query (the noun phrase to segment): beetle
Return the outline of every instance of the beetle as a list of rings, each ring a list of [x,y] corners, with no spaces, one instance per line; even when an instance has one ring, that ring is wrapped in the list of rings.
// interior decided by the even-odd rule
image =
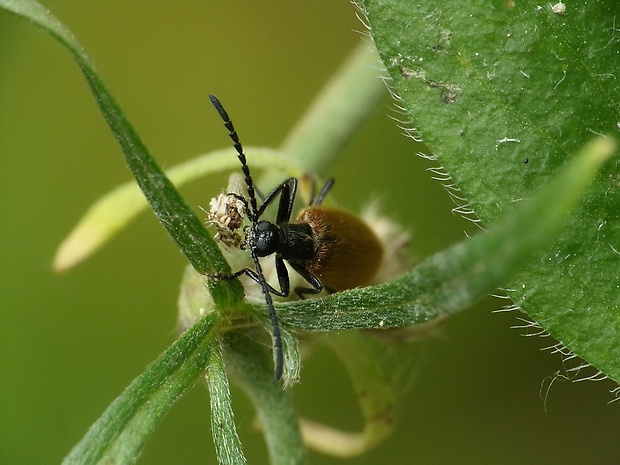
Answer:
[[[290,293],[290,279],[285,261],[299,274],[310,287],[297,287],[293,290],[302,300],[307,295],[320,293],[324,289],[333,292],[369,285],[380,265],[383,257],[383,247],[376,235],[364,221],[355,215],[341,209],[321,205],[334,183],[334,179],[329,179],[320,191],[298,215],[294,223],[291,219],[298,183],[297,178],[290,178],[279,185],[258,205],[256,192],[249,167],[235,128],[225,109],[217,98],[210,94],[209,99],[221,117],[237,152],[247,188],[248,198],[235,194],[227,194],[244,204],[243,216],[247,216],[252,225],[246,226],[242,248],[249,249],[255,268],[244,268],[231,274],[212,275],[216,279],[233,279],[245,274],[261,286],[271,321],[275,363],[275,379],[280,380],[283,370],[283,349],[278,319],[271,294],[286,298]],[[275,266],[280,290],[275,288],[266,281],[259,259],[275,254]],[[275,222],[260,218],[266,209],[279,195],[279,202]]]

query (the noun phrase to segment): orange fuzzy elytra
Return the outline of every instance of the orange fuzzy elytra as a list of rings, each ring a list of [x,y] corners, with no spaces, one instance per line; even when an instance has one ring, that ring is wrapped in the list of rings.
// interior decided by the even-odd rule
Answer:
[[[333,291],[340,291],[368,285],[377,272],[383,256],[383,247],[375,234],[366,223],[357,216],[342,209],[321,206],[317,207],[312,206],[304,209],[297,216],[297,223],[305,223],[309,225],[317,243],[317,247],[314,257],[303,264],[308,271],[319,279],[326,288]]]

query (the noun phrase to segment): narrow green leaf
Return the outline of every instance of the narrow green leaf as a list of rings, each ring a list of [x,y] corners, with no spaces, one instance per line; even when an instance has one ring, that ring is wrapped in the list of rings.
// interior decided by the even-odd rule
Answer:
[[[548,182],[574,152],[596,133],[618,137],[620,114],[620,81],[617,77],[620,36],[616,22],[620,15],[620,2],[612,1],[566,2],[566,14],[558,14],[548,2],[520,1],[463,3],[454,1],[364,0],[364,6],[377,48],[412,122],[453,184],[449,187],[467,204],[456,210],[487,223],[495,221],[515,204],[531,197],[534,189]],[[549,245],[542,259],[531,262],[508,293],[518,305],[556,339],[609,376],[620,382],[620,292],[616,292],[620,266],[620,189],[620,160],[613,160],[596,180],[582,205],[575,212],[559,238]]]
[[[282,322],[290,327],[316,331],[401,327],[427,323],[437,318],[462,311],[478,300],[502,286],[558,233],[569,215],[570,208],[577,204],[598,168],[615,150],[615,145],[610,138],[599,138],[588,145],[536,196],[520,205],[502,221],[483,233],[455,245],[428,258],[398,280],[383,285],[337,293],[324,298],[278,305],[278,313]]]
[[[195,268],[201,273],[210,274],[221,273],[230,271],[217,245],[206,231],[203,224],[188,206],[152,157],[143,143],[104,84],[90,59],[72,33],[41,5],[33,0],[0,0],[0,7],[12,12],[29,20],[53,36],[70,51],[84,75],[105,119],[122,150],[128,165],[151,207],[168,233]],[[237,300],[242,296],[242,288],[236,280],[217,283],[213,285],[215,292],[214,299],[223,302]]]
[[[118,186],[95,202],[58,249],[53,265],[56,272],[64,272],[87,258],[94,253],[112,238],[136,216],[147,209],[148,204],[135,182],[129,182]],[[178,165],[166,171],[168,178],[178,187],[212,173],[232,169],[237,169],[239,165],[235,150],[231,148],[204,155]],[[246,153],[251,154],[253,169],[271,168],[290,176],[300,176],[301,170],[291,158],[276,150],[265,148],[245,147]],[[205,206],[207,208],[209,199],[205,199]]]
[[[304,165],[306,170],[317,171],[339,155],[365,121],[375,110],[386,94],[382,79],[386,77],[380,75],[378,58],[370,45],[364,42],[360,44],[328,83],[283,143],[283,152],[265,148],[245,147],[253,169],[268,168],[280,177],[287,176],[299,177],[304,170],[300,163]],[[53,266],[56,272],[64,272],[87,258],[101,247],[147,206],[133,181],[119,186],[95,202],[61,245],[54,260]],[[167,177],[178,187],[213,172],[239,167],[235,152],[232,148],[205,155],[181,164],[166,171]]]
[[[230,400],[230,391],[227,377],[224,369],[221,352],[221,349],[217,345],[212,352],[207,375],[207,383],[210,394],[211,404],[211,422],[214,441],[219,465],[241,465],[247,463],[242,451],[240,440],[235,429],[234,416]]]
[[[135,380],[128,387],[110,406],[65,459],[62,465],[127,464],[135,463],[149,436],[177,399],[205,373],[207,365],[211,359],[216,332],[217,314],[211,313],[200,320],[188,330]]]

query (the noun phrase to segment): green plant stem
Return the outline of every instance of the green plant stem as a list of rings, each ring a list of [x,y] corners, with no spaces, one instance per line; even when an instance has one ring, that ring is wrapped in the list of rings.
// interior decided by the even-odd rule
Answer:
[[[301,424],[305,442],[311,447],[326,454],[342,457],[350,457],[360,455],[384,441],[392,433],[396,421],[393,391],[384,370],[385,366],[376,355],[376,347],[365,334],[358,331],[342,331],[326,340],[344,364],[351,379],[364,421],[364,427],[361,432],[346,432],[303,418]]]
[[[263,346],[255,341],[252,336],[238,331],[227,334],[223,341],[226,349],[226,356],[225,360],[227,369],[248,395],[252,401],[257,411],[259,421],[264,432],[269,452],[271,465],[301,465],[306,463],[306,457],[299,427],[299,421],[292,400],[286,391],[282,389],[281,384],[274,381],[272,364],[270,359],[266,356]]]
[[[292,155],[310,171],[321,172],[339,156],[371,115],[375,113],[380,104],[387,96],[383,67],[371,43],[362,40],[324,87],[300,120],[289,133],[281,145],[281,150]]]

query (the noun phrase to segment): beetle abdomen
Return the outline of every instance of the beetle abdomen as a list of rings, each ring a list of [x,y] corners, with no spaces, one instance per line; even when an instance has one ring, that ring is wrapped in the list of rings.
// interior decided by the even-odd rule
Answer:
[[[307,270],[319,279],[329,289],[337,291],[368,285],[376,273],[383,257],[383,248],[379,240],[367,224],[357,216],[343,210],[320,206],[311,206],[301,211],[297,218],[297,223],[306,223],[311,227],[316,243],[316,252],[313,258],[303,263]]]

